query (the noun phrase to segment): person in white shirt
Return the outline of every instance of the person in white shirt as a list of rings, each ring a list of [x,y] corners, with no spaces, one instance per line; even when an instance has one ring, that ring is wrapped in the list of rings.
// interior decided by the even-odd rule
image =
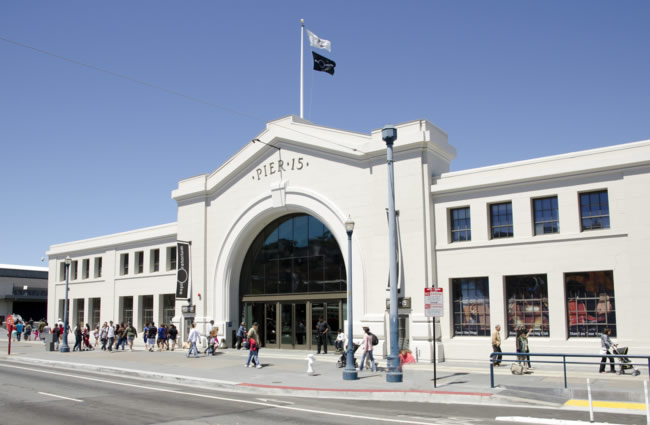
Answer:
[[[198,356],[197,345],[201,338],[200,333],[198,329],[196,329],[196,324],[192,322],[192,326],[188,336],[188,342],[190,345],[190,347],[186,357],[190,357],[190,355],[193,351],[195,359]]]
[[[110,321],[107,330],[108,345],[107,346],[109,352],[113,352],[112,348],[115,338],[115,329],[113,323],[113,321]]]
[[[376,365],[374,359],[373,352],[372,335],[368,327],[362,327],[365,333],[362,344],[363,353],[362,358],[359,369],[362,372],[366,357],[370,358],[372,371],[375,372],[377,371]]]
[[[345,345],[346,337],[342,330],[343,329],[338,329],[338,334],[335,343],[336,351],[339,352],[343,352],[344,350]]]

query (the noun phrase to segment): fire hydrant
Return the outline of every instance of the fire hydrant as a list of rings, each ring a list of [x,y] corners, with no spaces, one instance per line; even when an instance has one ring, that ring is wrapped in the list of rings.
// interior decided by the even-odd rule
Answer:
[[[309,376],[313,376],[316,374],[315,373],[313,368],[315,360],[313,354],[309,354],[307,358],[307,367],[308,365],[307,373]]]

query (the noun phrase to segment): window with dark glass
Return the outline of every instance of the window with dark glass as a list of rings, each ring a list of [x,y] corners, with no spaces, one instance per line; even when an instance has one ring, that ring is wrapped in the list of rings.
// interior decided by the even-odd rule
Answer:
[[[127,254],[121,254],[120,257],[120,267],[121,269],[120,274],[123,275],[127,275],[128,273],[128,267],[129,255]]]
[[[275,220],[264,228],[251,244],[243,263],[240,281],[240,295],[254,295],[325,292],[339,292],[347,290],[345,264],[337,242],[332,233],[317,218],[303,214],[292,214]]]
[[[611,331],[611,336],[616,336],[616,319],[613,271],[596,271],[589,272],[566,273],[565,278],[567,305],[568,328],[570,337],[598,337],[608,327]]]
[[[508,327],[508,336],[515,336],[517,329],[523,328],[531,330],[531,336],[549,336],[549,320],[547,276],[544,274],[537,275],[505,276],[506,288],[507,313]]]
[[[605,229],[610,227],[610,223],[608,199],[608,193],[605,189],[601,191],[598,191],[580,194],[581,224],[582,230]]]
[[[555,233],[559,233],[559,224],[558,201],[557,196],[537,199],[533,201],[534,212],[535,234],[536,235]]]
[[[489,286],[487,277],[452,279],[453,316],[454,336],[490,336],[490,330]]]
[[[513,237],[513,227],[512,206],[511,202],[504,202],[506,203],[491,204],[490,207],[491,234],[493,239]]]
[[[78,262],[77,260],[73,260],[70,267],[71,267],[71,280],[76,280],[78,277]]]
[[[159,270],[160,256],[160,249],[152,249],[154,250],[150,250],[150,272],[158,272]]]
[[[176,270],[177,264],[177,246],[167,247],[167,271]]]
[[[144,253],[143,251],[139,251],[135,253],[135,274],[139,274],[143,273],[144,265]]]
[[[94,270],[94,276],[95,278],[99,278],[102,277],[102,257],[96,257],[94,260],[94,265],[95,263]]]
[[[451,237],[452,242],[465,241],[471,241],[471,232],[470,209],[469,207],[450,209]]]
[[[88,279],[89,277],[90,260],[88,259],[83,259],[82,262],[82,279]]]

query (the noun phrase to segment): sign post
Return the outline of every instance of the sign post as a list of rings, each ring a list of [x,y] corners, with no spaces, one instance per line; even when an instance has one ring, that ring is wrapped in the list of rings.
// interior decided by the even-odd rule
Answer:
[[[444,305],[443,288],[425,288],[424,298],[425,306],[425,317],[432,317],[433,355],[433,372],[434,388],[437,388],[436,349],[436,336],[435,317],[443,317],[443,309]]]
[[[8,355],[12,354],[11,353],[11,339],[14,323],[14,319],[12,315],[8,315],[6,319],[6,326],[8,333]]]

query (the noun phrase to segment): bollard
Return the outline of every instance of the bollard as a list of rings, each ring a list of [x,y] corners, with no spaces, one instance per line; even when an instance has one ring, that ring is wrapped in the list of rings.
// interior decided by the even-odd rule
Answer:
[[[314,376],[315,374],[313,367],[315,361],[314,356],[313,354],[309,354],[307,358],[307,374],[310,376]]]
[[[589,410],[590,422],[593,423],[594,421],[594,417],[592,399],[590,381],[590,380],[588,377],[587,382],[588,392]]]

